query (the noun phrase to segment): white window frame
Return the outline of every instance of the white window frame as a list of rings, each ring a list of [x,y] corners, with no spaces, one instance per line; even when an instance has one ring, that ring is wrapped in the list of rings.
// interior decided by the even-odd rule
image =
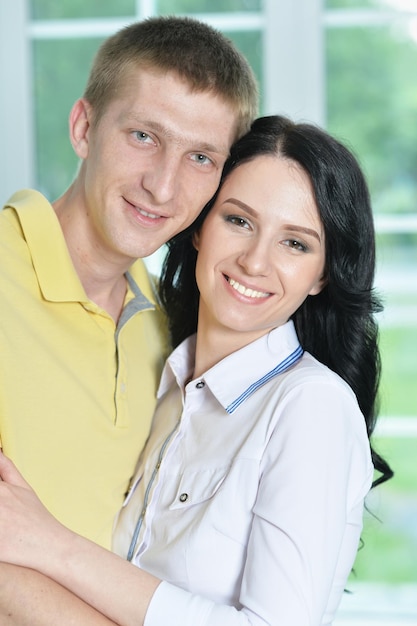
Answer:
[[[0,151],[0,207],[11,193],[20,188],[34,186],[34,141],[32,103],[32,76],[30,58],[30,43],[26,26],[28,22],[28,5],[26,0],[1,0],[0,6],[0,112],[2,145]]]

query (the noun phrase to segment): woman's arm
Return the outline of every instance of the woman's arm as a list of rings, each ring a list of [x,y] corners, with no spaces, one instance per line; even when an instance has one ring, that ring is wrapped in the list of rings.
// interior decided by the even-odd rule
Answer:
[[[36,570],[55,581],[101,613],[121,626],[139,626],[143,624],[149,602],[160,581],[112,553],[67,529],[54,518],[45,508],[10,460],[0,453],[0,544],[0,560]]]
[[[64,588],[38,572],[6,563],[0,563],[0,623],[4,626],[58,626],[75,626],[117,626],[115,622],[111,621]]]

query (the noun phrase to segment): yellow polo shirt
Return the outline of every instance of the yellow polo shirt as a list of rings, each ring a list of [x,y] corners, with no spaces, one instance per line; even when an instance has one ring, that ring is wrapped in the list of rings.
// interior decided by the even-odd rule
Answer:
[[[4,453],[11,457],[47,507],[59,520],[77,532],[110,548],[112,526],[149,430],[160,374],[167,351],[165,320],[154,299],[152,287],[143,262],[136,262],[127,276],[129,286],[124,310],[117,326],[109,315],[87,297],[71,261],[59,222],[51,205],[38,191],[24,190],[14,195],[0,213],[0,382],[0,436]]]

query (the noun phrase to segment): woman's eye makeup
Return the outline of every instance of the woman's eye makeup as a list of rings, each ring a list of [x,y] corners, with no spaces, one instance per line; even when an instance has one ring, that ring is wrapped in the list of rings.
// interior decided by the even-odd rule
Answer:
[[[235,215],[226,215],[224,219],[227,222],[242,228],[249,228],[250,224],[247,219],[241,216]]]
[[[298,250],[302,252],[307,252],[309,248],[306,244],[296,239],[290,239],[292,238],[285,240],[284,239],[283,243],[293,249]]]
[[[300,239],[297,237],[292,237],[288,234],[282,238],[277,234],[277,241],[291,249],[298,252],[309,252],[311,249],[311,245],[304,240]],[[224,221],[237,227],[247,229],[256,228],[256,225],[252,224],[248,218],[242,215],[226,213],[223,216]]]

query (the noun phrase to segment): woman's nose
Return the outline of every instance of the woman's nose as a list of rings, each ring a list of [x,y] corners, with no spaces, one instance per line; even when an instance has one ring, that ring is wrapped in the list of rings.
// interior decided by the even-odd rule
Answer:
[[[249,242],[246,248],[241,253],[238,258],[238,262],[248,275],[266,275],[269,273],[271,265],[269,244],[264,241],[258,240],[257,241]]]

